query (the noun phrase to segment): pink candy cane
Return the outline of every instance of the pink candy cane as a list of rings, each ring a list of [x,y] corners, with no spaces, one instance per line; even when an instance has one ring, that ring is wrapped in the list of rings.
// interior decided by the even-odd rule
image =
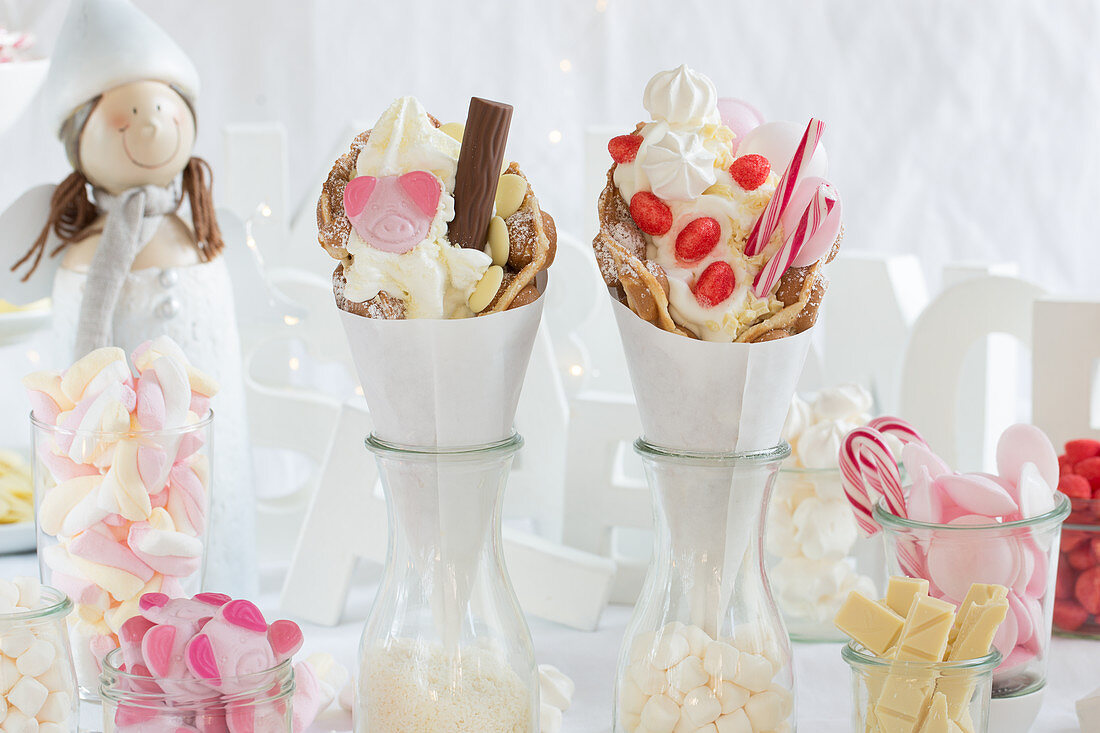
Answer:
[[[821,184],[817,189],[794,231],[790,233],[783,245],[758,275],[754,287],[754,293],[759,298],[766,298],[792,264],[808,241],[813,238],[831,211],[837,200],[828,184]]]
[[[812,157],[823,134],[824,125],[822,121],[811,118],[806,130],[789,164],[779,181],[774,194],[764,211],[758,219],[746,243],[744,251],[747,256],[752,256],[763,250],[771,238],[778,224],[783,211],[792,196],[802,170]]]
[[[912,424],[900,418],[891,416],[880,416],[869,421],[868,426],[883,434],[894,435],[903,443],[916,443],[928,448],[927,443]]]
[[[881,495],[890,509],[899,516],[906,516],[904,495],[896,462],[878,430],[871,427],[861,427],[848,432],[840,451],[839,460],[845,493],[853,507],[860,527],[868,537],[878,532],[879,528],[872,515],[874,501]]]

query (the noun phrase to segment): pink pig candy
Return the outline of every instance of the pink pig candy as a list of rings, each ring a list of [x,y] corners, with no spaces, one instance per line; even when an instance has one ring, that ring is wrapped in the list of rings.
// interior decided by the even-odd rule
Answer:
[[[119,629],[118,636],[123,660],[127,669],[132,670],[139,666],[146,666],[142,650],[142,641],[147,632],[156,625],[139,614],[132,617],[124,622]]]
[[[224,691],[226,678],[255,674],[272,668],[280,661],[290,657],[302,644],[302,634],[297,625],[289,621],[279,621],[269,627],[258,607],[246,600],[233,600],[221,607],[216,614],[189,643],[186,652],[187,664],[192,673]]]
[[[422,171],[415,171],[399,176],[389,176],[378,178],[371,176],[358,176],[347,184],[344,194],[345,212],[359,237],[368,245],[381,251],[402,255],[424,240],[437,211],[443,185],[435,175]]]
[[[224,594],[208,592],[198,594],[191,598],[172,598],[164,592],[158,593],[146,593],[139,600],[139,610],[142,616],[155,624],[172,624],[180,622],[196,622],[201,620],[203,624],[215,615],[217,609],[230,601],[230,597]]]
[[[295,689],[292,700],[292,711],[293,728],[296,733],[301,733],[307,730],[313,722],[322,711],[322,706],[325,701],[323,692],[319,681],[311,665],[303,662],[294,665]]]
[[[229,733],[266,733],[270,731],[283,730],[287,701],[282,699],[246,701],[240,704],[231,704],[227,707],[225,720],[227,724]],[[281,690],[277,683],[270,693],[272,698],[276,697]]]

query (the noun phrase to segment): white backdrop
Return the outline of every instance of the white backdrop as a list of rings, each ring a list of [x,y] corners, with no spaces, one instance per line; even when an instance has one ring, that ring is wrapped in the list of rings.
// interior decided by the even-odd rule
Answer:
[[[748,98],[772,118],[804,120],[811,114],[826,119],[832,177],[846,198],[847,248],[918,252],[933,284],[948,259],[1019,260],[1022,274],[1050,288],[1088,296],[1100,264],[1093,234],[1095,202],[1100,200],[1100,71],[1094,50],[1100,37],[1100,5],[1090,1],[924,0],[920,2],[755,0],[562,0],[536,3],[511,0],[384,2],[357,0],[136,0],[192,54],[203,76],[198,151],[217,167],[223,157],[221,127],[230,122],[279,120],[289,129],[292,200],[311,206],[317,192],[308,189],[350,120],[372,121],[393,97],[412,93],[443,120],[462,119],[471,93],[506,100],[516,106],[509,151],[529,172],[544,203],[566,230],[580,234],[594,214],[594,202],[584,200],[582,178],[583,129],[612,123],[625,131],[644,114],[639,99],[652,72],[685,62],[712,76],[722,95]],[[35,109],[0,139],[0,207],[30,184],[59,179],[67,170],[61,150]],[[9,7],[45,6],[44,46],[64,11],[67,0],[5,0]]]

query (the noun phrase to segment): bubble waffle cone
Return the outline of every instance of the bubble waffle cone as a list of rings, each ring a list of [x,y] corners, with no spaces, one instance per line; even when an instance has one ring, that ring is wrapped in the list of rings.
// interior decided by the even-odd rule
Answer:
[[[549,213],[542,211],[529,181],[519,208],[504,220],[508,231],[509,249],[507,262],[503,265],[504,275],[498,290],[488,306],[476,315],[481,316],[504,311],[531,303],[542,295],[535,277],[551,265],[556,254],[557,238],[555,222]],[[369,130],[357,135],[348,151],[336,161],[323,187],[317,206],[318,241],[329,255],[340,262],[334,273],[334,294],[338,307],[349,313],[375,319],[401,320],[406,318],[406,310],[401,300],[384,292],[365,302],[350,301],[344,295],[345,278],[343,269],[354,261],[346,246],[352,226],[344,210],[344,191],[349,181],[355,177],[356,159],[371,135]],[[504,172],[526,178],[516,162],[511,162]],[[436,118],[430,117],[432,123],[437,129],[440,125]]]
[[[598,209],[600,229],[593,242],[593,249],[604,281],[623,304],[640,317],[666,331],[694,338],[694,334],[678,325],[669,312],[668,281],[661,265],[647,259],[645,236],[631,216],[630,211],[614,182],[614,163],[608,173],[608,181],[599,198]],[[822,265],[831,261],[839,249],[839,236],[827,255],[811,265],[789,269],[782,275],[775,296],[784,304],[782,310],[762,318],[739,334],[735,342],[750,343],[770,341],[804,332],[814,325],[828,282],[821,271]]]

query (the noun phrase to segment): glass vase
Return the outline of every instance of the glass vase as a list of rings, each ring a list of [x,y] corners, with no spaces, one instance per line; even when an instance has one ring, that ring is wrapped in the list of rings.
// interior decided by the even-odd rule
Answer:
[[[860,532],[849,502],[844,493],[839,469],[804,469],[783,467],[779,470],[769,506],[765,538],[769,581],[791,638],[797,641],[816,642],[843,642],[848,638],[834,626],[833,619],[850,592],[854,590],[872,598],[880,597],[886,585],[881,536],[864,537]]]
[[[360,670],[355,728],[358,733],[402,733],[433,730],[478,733],[533,733],[538,730],[538,680],[530,634],[505,568],[501,536],[503,492],[513,457],[523,440],[517,434],[501,442],[467,448],[421,448],[389,444],[371,435],[366,447],[375,454],[388,507],[389,533],[387,557],[381,584],[362,636],[359,657]]]
[[[162,592],[172,597],[191,596],[201,591],[206,551],[211,480],[212,414],[186,427],[171,430],[112,432],[66,429],[32,419],[32,432],[38,557],[42,581],[68,594],[75,608],[69,619],[70,641],[82,699],[98,699],[98,679],[105,655],[119,646],[117,633],[124,622],[138,613],[138,599],[147,592]]]
[[[999,628],[993,644],[1003,657],[993,674],[992,695],[995,699],[1021,696],[1040,690],[1045,686],[1047,658],[1051,637],[1060,532],[1063,520],[1069,515],[1070,505],[1065,495],[1055,491],[1055,507],[1048,512],[1028,519],[1000,523],[972,524],[935,524],[916,521],[896,516],[881,502],[874,508],[874,517],[883,528],[889,574],[925,578],[930,582],[929,595],[961,605],[972,583],[1000,584],[1008,588],[1009,613]]]
[[[625,634],[617,669],[613,723],[615,733],[663,730],[731,730],[794,731],[794,692],[790,642],[763,570],[763,529],[767,502],[778,467],[790,451],[786,442],[770,450],[731,454],[697,454],[667,451],[638,439],[634,449],[641,456],[652,492],[656,538],[646,581]]]

